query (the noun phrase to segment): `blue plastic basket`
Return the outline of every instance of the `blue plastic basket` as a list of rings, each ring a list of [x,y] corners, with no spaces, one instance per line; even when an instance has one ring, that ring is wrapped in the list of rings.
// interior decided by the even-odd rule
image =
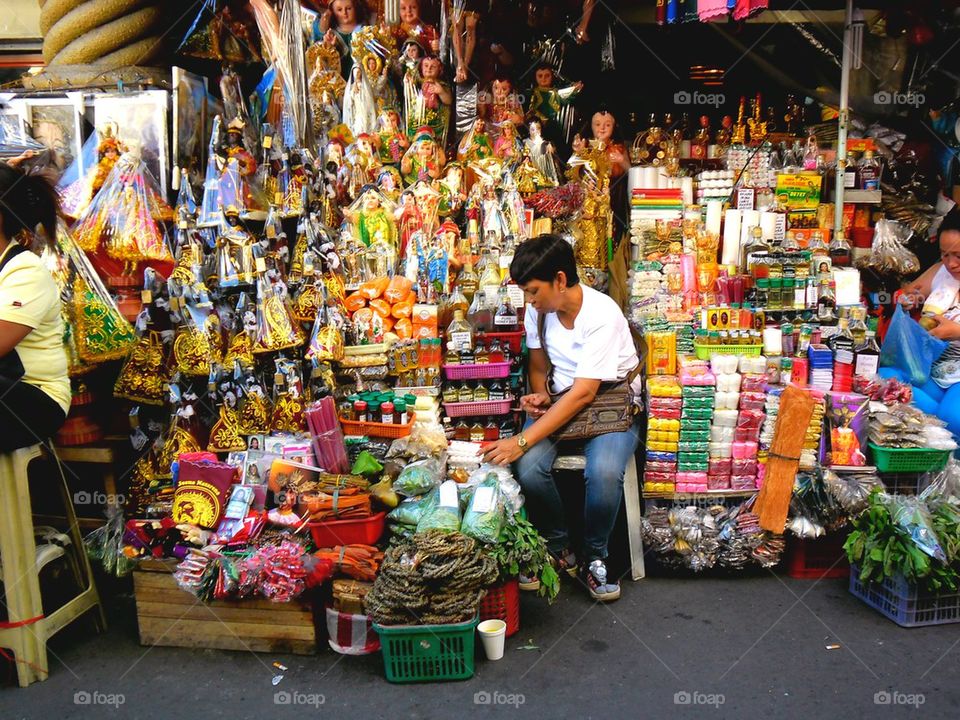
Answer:
[[[871,607],[902,627],[918,627],[947,624],[960,623],[960,593],[934,593],[922,591],[909,583],[901,576],[886,579],[876,583],[862,583],[859,578],[859,567],[851,565],[849,591]]]

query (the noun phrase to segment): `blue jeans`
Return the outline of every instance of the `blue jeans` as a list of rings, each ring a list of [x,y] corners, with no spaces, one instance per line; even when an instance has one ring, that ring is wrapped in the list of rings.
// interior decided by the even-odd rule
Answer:
[[[935,415],[947,423],[947,427],[956,437],[960,437],[960,384],[956,384],[945,389],[939,386],[931,378],[921,387],[913,386],[913,404],[924,413]],[[894,378],[909,384],[910,380],[908,374],[898,368],[888,367],[879,368],[878,374],[884,378]]]
[[[607,544],[615,523],[622,497],[624,472],[628,462],[632,460],[639,441],[639,426],[636,422],[629,431],[600,435],[586,441],[584,451],[585,459],[584,555],[587,561],[606,558]],[[558,444],[548,438],[531,447],[514,465],[514,471],[525,497],[525,502],[531,521],[546,540],[551,553],[559,553],[570,545],[561,498],[553,477],[552,468],[558,453]],[[524,430],[534,423],[529,418],[524,425]]]

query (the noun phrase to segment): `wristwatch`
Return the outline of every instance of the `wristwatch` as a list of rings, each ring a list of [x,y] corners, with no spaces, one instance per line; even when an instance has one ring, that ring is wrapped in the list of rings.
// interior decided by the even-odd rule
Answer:
[[[518,441],[518,446],[523,454],[528,450],[528,443],[525,437],[521,434],[517,435]]]

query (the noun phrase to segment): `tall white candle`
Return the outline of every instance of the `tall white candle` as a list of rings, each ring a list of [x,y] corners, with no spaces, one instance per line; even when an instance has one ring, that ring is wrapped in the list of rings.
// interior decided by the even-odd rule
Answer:
[[[719,237],[721,230],[722,208],[722,202],[718,200],[711,200],[706,203],[706,216],[705,227],[706,231],[709,235]]]
[[[727,265],[735,265],[739,263],[740,251],[740,242],[742,218],[742,211],[735,209],[728,209],[724,216],[722,259],[722,264]]]

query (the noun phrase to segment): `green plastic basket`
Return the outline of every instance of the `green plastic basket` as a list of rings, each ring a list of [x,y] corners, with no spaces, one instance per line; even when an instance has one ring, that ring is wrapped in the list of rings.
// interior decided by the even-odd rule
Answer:
[[[879,446],[871,442],[869,446],[872,452],[874,463],[879,472],[890,473],[898,473],[925,472],[942,469],[946,465],[950,452],[949,450],[941,450],[921,448],[892,448]]]
[[[374,628],[380,637],[386,679],[392,683],[426,682],[469,679],[474,673],[475,629],[479,621],[479,615],[467,622],[445,625],[419,625],[385,626],[374,623]]]
[[[694,347],[697,358],[701,360],[708,360],[711,355],[729,355],[752,356],[761,356],[763,348],[762,344],[750,345],[706,345],[694,342]]]

